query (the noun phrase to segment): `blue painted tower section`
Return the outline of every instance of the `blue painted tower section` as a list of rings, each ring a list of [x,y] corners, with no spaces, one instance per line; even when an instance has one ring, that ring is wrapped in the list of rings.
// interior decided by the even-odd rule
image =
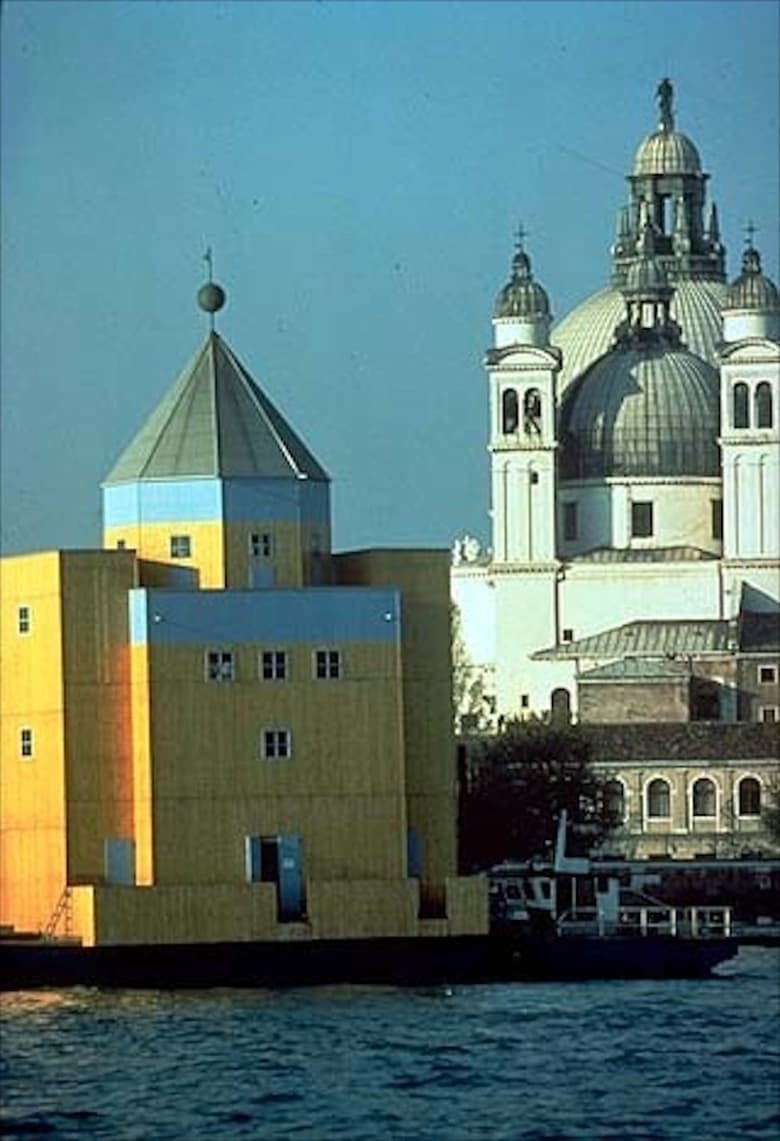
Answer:
[[[103,515],[105,529],[146,524],[197,522],[249,523],[257,520],[286,523],[305,522],[326,527],[330,520],[330,501],[329,484],[304,478],[292,479],[269,478],[247,479],[196,478],[183,480],[148,480],[103,486]]]

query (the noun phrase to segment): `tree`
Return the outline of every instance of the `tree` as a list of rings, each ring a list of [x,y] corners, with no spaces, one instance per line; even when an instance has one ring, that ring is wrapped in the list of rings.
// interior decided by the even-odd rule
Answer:
[[[522,859],[550,854],[561,812],[565,807],[571,824],[569,852],[586,850],[597,845],[614,823],[606,806],[606,780],[594,772],[591,763],[591,745],[575,727],[558,728],[537,720],[509,723],[501,734],[482,743],[470,760],[461,781],[460,816],[460,851],[463,870],[482,869],[507,859]]]
[[[762,810],[762,823],[773,844],[780,846],[780,778],[775,778],[768,789],[768,802]]]
[[[481,669],[472,662],[463,636],[461,615],[458,607],[453,603],[450,610],[451,618],[452,670],[453,682],[453,705],[456,733],[461,731],[464,721],[470,722],[476,732],[484,729],[487,710],[487,706],[484,681]]]

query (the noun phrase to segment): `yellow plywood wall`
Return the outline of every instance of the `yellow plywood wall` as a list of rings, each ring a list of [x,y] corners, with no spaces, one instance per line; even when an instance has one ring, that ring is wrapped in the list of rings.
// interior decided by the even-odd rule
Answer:
[[[151,885],[155,880],[152,764],[150,722],[149,655],[147,645],[132,645],[130,649],[130,705],[132,752],[133,815],[135,854],[135,882],[140,885]]]
[[[243,837],[249,835],[301,834],[305,839],[305,874],[319,879],[346,876],[391,878],[405,876],[406,826],[398,657],[395,645],[378,643],[341,646],[344,676],[337,680],[312,680],[312,644],[288,647],[289,680],[278,682],[258,679],[259,645],[235,648],[236,681],[228,683],[204,682],[204,647],[192,646],[154,646],[149,653],[155,882],[211,882],[243,876]],[[266,760],[260,751],[263,730],[284,728],[291,733],[292,756],[285,760]]]
[[[130,658],[128,640],[128,591],[134,586],[136,570],[133,552],[62,552],[62,601],[69,879],[71,883],[98,882],[104,874],[104,842],[110,838],[133,839],[132,730],[130,696]]]
[[[313,571],[314,554],[315,550],[323,553],[322,565],[327,566],[327,556],[330,549],[330,534],[328,526],[304,522],[259,521],[227,523],[225,527],[225,574],[227,587],[231,589],[245,589],[251,585],[251,564],[255,562],[268,569],[271,576],[269,584],[279,588],[297,588],[307,585],[323,585],[328,577],[324,572],[318,577]],[[251,559],[249,551],[249,537],[254,533],[271,535],[272,555],[267,559]]]
[[[99,945],[161,943],[224,942],[278,938],[275,888],[270,884],[261,883],[249,885],[189,885],[138,887],[101,886],[94,889],[95,940]]]
[[[280,924],[277,920],[275,887],[271,884],[191,884],[134,888],[109,886],[77,887],[72,891],[73,932],[80,935],[85,945],[181,943],[257,940],[371,938],[486,934],[488,928],[486,880],[482,877],[447,879],[446,884],[447,920],[418,920],[419,884],[415,880],[381,879],[323,881],[309,880],[306,886],[307,922]]]
[[[139,558],[152,562],[165,563],[198,570],[201,588],[220,589],[225,588],[224,528],[220,521],[195,522],[186,521],[179,523],[147,523],[105,528],[103,535],[103,544],[106,549],[116,548],[121,541],[125,548],[136,552]],[[171,559],[170,540],[173,535],[189,535],[191,542],[191,557]]]
[[[62,648],[61,644],[60,561],[57,551],[0,559],[0,922],[23,930],[36,930],[46,925],[66,883]],[[29,728],[33,735],[33,756],[27,760],[20,755],[20,729]],[[24,635],[18,631],[19,606],[29,607],[30,631]]]
[[[402,591],[402,649],[405,774],[409,827],[422,838],[423,894],[429,902],[443,906],[445,878],[456,872],[456,795],[455,750],[452,729],[452,698],[449,580],[449,552],[440,551],[376,550],[335,556],[334,561],[336,581],[358,585],[396,586]]]
[[[272,536],[273,554],[268,560],[254,560],[267,563],[272,572],[272,584],[279,588],[297,588],[312,583],[315,577],[313,570],[315,549],[323,553],[322,565],[327,566],[331,535],[327,526],[295,521],[225,523],[215,520],[204,522],[191,521],[135,524],[105,528],[103,539],[104,548],[115,549],[120,541],[126,550],[134,550],[145,563],[189,568],[198,572],[200,586],[205,589],[245,589],[251,586],[249,540],[251,533],[268,533]],[[191,557],[171,559],[170,543],[171,536],[189,535],[191,542]],[[145,577],[145,585],[167,585],[164,581],[152,581],[153,571]]]
[[[371,879],[360,881],[314,881],[307,884],[307,908],[313,936],[319,938],[362,938],[396,936],[415,936],[418,931],[419,884],[414,880],[391,880]]]

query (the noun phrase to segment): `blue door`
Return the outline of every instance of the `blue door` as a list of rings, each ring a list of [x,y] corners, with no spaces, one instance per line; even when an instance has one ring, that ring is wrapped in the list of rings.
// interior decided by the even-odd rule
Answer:
[[[422,847],[420,834],[413,830],[407,831],[407,877],[420,879],[422,870]]]
[[[106,838],[104,842],[104,874],[106,883],[116,885],[134,885],[134,845],[132,839],[126,838]]]
[[[293,834],[287,834],[278,836],[278,901],[280,922],[299,919],[304,913],[303,885],[300,836]]]

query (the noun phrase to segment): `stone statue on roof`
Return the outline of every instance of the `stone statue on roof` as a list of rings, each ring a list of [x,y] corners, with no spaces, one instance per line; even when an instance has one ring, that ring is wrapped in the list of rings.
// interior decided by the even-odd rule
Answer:
[[[660,81],[656,94],[659,102],[660,120],[660,125],[663,130],[673,130],[674,125],[672,108],[673,88],[671,81],[665,77]]]

